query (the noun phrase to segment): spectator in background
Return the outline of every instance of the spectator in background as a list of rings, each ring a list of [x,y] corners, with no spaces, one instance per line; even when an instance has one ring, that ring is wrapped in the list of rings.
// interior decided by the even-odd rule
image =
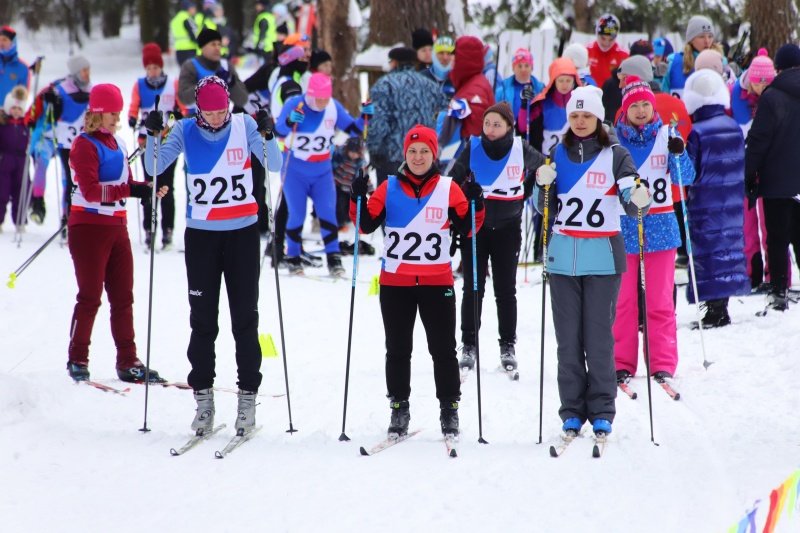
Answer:
[[[658,37],[653,42],[653,54],[654,82],[655,80],[660,86],[667,71],[668,64],[674,51],[674,49],[670,41],[664,37]]]
[[[369,124],[367,139],[367,146],[372,164],[376,168],[378,184],[386,180],[387,175],[395,175],[404,160],[403,142],[405,133],[417,124],[433,126],[437,112],[441,103],[441,94],[437,84],[419,73],[415,72],[417,57],[415,49],[399,47],[389,51],[390,71],[376,82],[370,91],[375,113]]]
[[[495,52],[488,44],[485,49],[483,73],[492,88],[493,92],[496,88],[497,81],[497,65],[495,61]]]
[[[583,44],[577,43],[573,43],[566,47],[562,55],[564,57],[571,59],[575,65],[583,85],[597,86],[596,81],[591,77],[590,70],[588,66],[588,50]]]
[[[495,102],[504,101],[508,103],[513,114],[516,134],[525,137],[528,130],[528,117],[533,98],[543,90],[545,85],[532,74],[534,62],[531,52],[525,48],[519,48],[514,53],[512,60],[513,75],[499,83],[495,93]]]
[[[453,67],[453,54],[455,47],[453,39],[448,36],[440,36],[435,42],[433,47],[434,53],[431,66],[427,69],[422,71],[425,76],[434,81],[440,86],[443,96],[449,101],[455,93],[455,88],[450,80],[449,75]]]
[[[2,26],[0,29],[0,101],[4,101],[7,94],[9,94],[14,87],[21,85],[28,89],[30,77],[28,65],[19,59],[17,52],[16,33],[14,29],[9,26]]]
[[[653,78],[652,66],[650,60],[653,48],[648,41],[641,40],[634,43],[631,47],[631,55],[620,63],[620,67],[614,71],[614,75],[606,80],[602,86],[603,94],[602,99],[607,119],[612,122],[622,103],[622,88],[625,84],[626,75],[634,75],[646,82],[651,82]]]
[[[713,48],[722,53],[720,45],[714,43],[714,30],[712,21],[704,16],[696,15],[691,17],[687,25],[685,36],[685,43],[683,51],[675,53],[670,61],[662,82],[662,91],[676,96],[681,97],[686,80],[695,70],[695,58],[704,50]]]
[[[432,62],[434,39],[429,29],[419,28],[412,32],[412,46],[416,52],[417,62],[417,70],[424,70],[430,67]]]
[[[455,42],[455,51],[454,64],[450,77],[456,90],[454,99],[465,102],[467,111],[459,119],[461,123],[461,138],[465,139],[471,136],[478,136],[482,133],[483,114],[486,109],[495,103],[491,85],[483,75],[484,59],[487,48],[479,38],[471,36],[462,36]]]
[[[606,13],[599,18],[595,27],[597,38],[588,46],[589,66],[592,77],[600,88],[624,59],[630,55],[615,41],[620,30],[620,23],[618,18],[612,14]]]
[[[288,7],[283,3],[276,3],[272,9],[272,13],[275,19],[278,30],[283,26],[284,38],[290,34],[296,33],[296,24],[294,18],[290,13]]]
[[[181,0],[180,5],[180,9],[170,23],[170,30],[176,55],[177,65],[181,65],[186,61],[196,56],[198,51],[197,38],[199,30],[195,21],[195,16],[197,13],[197,5],[191,0]]]
[[[277,29],[276,18],[269,10],[269,2],[260,0],[255,3],[256,18],[254,22],[253,31],[253,47],[262,59],[266,61],[270,58],[274,49],[274,44],[277,39]]]

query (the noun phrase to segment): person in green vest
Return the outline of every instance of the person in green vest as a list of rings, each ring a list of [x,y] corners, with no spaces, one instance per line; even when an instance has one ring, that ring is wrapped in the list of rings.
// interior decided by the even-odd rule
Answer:
[[[266,60],[270,57],[277,37],[277,26],[275,17],[269,10],[269,2],[265,1],[257,1],[255,5],[256,14],[253,30],[253,37],[254,47],[259,56]]]
[[[170,26],[177,62],[180,66],[186,61],[196,56],[198,52],[197,41],[197,36],[199,31],[194,18],[197,13],[197,7],[193,1],[189,0],[182,0],[180,4],[181,9],[171,21]]]
[[[195,23],[199,32],[206,28],[220,32],[222,36],[222,47],[221,52],[223,58],[230,58],[230,32],[226,25],[226,21],[224,14],[223,6],[215,0],[204,0],[203,5],[203,10],[194,16]],[[200,55],[200,50],[198,50],[196,55]]]

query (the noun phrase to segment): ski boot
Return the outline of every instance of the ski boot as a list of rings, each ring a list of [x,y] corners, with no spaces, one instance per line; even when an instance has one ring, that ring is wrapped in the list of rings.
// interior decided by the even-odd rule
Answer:
[[[286,257],[283,261],[286,265],[288,269],[289,274],[295,276],[302,276],[304,273],[304,269],[303,264],[300,257]]]
[[[117,368],[117,374],[119,379],[124,382],[133,383],[144,383],[147,375],[150,383],[166,383],[166,380],[159,375],[158,372],[151,368],[148,373],[145,366],[138,360],[137,363],[132,366],[128,367]]]
[[[256,401],[257,395],[257,391],[247,391],[239,389],[238,396],[237,419],[235,424],[235,428],[238,435],[246,433],[252,430],[255,426]]]
[[[358,252],[362,255],[372,256],[375,255],[375,249],[372,245],[367,242],[363,240],[359,240]]]
[[[154,236],[153,232],[149,230],[145,230],[145,234],[144,243],[148,250],[152,242]]]
[[[69,375],[73,380],[77,382],[84,381],[88,381],[90,378],[90,374],[88,369],[88,365],[80,363],[76,363],[69,360],[66,366]]]
[[[616,375],[617,384],[629,383],[632,377],[631,373],[626,370],[617,370]]]
[[[612,423],[606,419],[598,418],[593,421],[593,431],[596,436],[606,435],[612,433]]]
[[[162,236],[162,250],[167,250],[171,248],[173,240],[173,229],[164,229]]]
[[[445,437],[457,437],[459,434],[458,401],[441,400],[440,403],[440,419],[441,431]]]
[[[318,268],[322,266],[322,261],[320,257],[312,254],[301,249],[300,259],[303,265],[315,268]]]
[[[354,244],[348,241],[340,241],[340,251],[341,255],[351,256],[354,255],[354,248],[355,250]]]
[[[517,369],[517,362],[515,354],[515,347],[513,343],[505,342],[500,342],[500,356],[501,366],[507,371],[513,371]]]
[[[572,431],[576,436],[580,431],[581,427],[583,426],[583,422],[579,418],[575,417],[565,419],[562,426],[562,431],[567,434]]]
[[[215,411],[213,389],[208,387],[207,389],[195,390],[193,394],[197,404],[196,414],[190,428],[195,431],[197,436],[201,436],[206,433],[212,431],[213,427]]]
[[[62,228],[61,233],[61,237],[62,245],[67,243],[68,241],[68,232],[67,228],[68,220],[66,215],[64,215],[61,219],[61,226]]]
[[[652,378],[658,383],[665,383],[667,379],[671,379],[674,377],[669,372],[663,371],[658,371],[654,373],[653,372]]]
[[[407,435],[410,419],[409,402],[406,400],[402,401],[390,401],[391,414],[390,423],[387,433],[389,438],[398,438]]]
[[[468,344],[464,344],[462,348],[462,356],[459,362],[459,366],[461,370],[473,370],[475,365],[476,357],[476,353],[475,346]]]
[[[706,308],[706,312],[701,321],[703,329],[708,329],[727,326],[732,323],[727,308],[727,300],[722,300],[710,300],[700,306]],[[691,325],[691,329],[698,329],[699,325],[695,320]]]
[[[45,219],[46,211],[43,197],[32,197],[30,219],[36,223],[36,224],[41,225]]]
[[[338,253],[328,253],[327,256],[327,264],[330,277],[339,278],[343,278],[345,274],[345,270],[342,264],[341,259],[341,255]]]
[[[773,289],[768,296],[768,301],[767,305],[769,309],[782,312],[788,310],[788,296],[786,290]]]

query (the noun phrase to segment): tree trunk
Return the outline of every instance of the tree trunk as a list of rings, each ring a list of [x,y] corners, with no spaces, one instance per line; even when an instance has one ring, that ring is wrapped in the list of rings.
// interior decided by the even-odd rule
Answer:
[[[750,47],[753,54],[761,47],[766,47],[773,56],[780,46],[788,42],[792,42],[793,31],[797,26],[797,12],[791,0],[748,0],[745,7],[746,18],[751,22]]]
[[[102,12],[102,35],[106,38],[119,36],[122,23],[122,19],[124,8],[123,2],[120,0],[116,0],[112,1],[107,1],[103,3]]]
[[[397,43],[403,43],[407,46],[411,46],[411,34],[414,29],[424,28],[441,33],[449,33],[449,17],[445,9],[445,0],[373,0],[371,4],[370,25],[367,46],[374,44],[386,46],[391,46]]]
[[[138,7],[140,31],[140,39],[142,43],[155,42],[166,52],[169,47],[169,31],[170,13],[163,13],[163,3],[159,0],[138,0]]]
[[[353,66],[357,43],[355,28],[348,26],[349,0],[318,0],[318,20],[320,24],[320,39],[322,48],[330,53],[332,57],[334,88],[334,97],[342,103],[351,113],[355,113],[359,107],[360,96],[357,76]]]
[[[574,4],[575,22],[575,29],[580,32],[587,33],[592,33],[594,32],[592,17],[592,12],[588,0],[575,0]]]
[[[243,42],[243,38],[245,33],[244,1],[240,0],[223,0],[222,3],[226,19],[227,19],[227,27],[233,31],[235,37],[235,41],[240,47]],[[231,50],[232,54],[238,53],[238,50]]]

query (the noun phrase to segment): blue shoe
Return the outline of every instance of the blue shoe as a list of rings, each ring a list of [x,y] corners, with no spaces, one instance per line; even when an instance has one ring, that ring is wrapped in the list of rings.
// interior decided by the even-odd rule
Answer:
[[[593,430],[595,434],[604,433],[609,435],[612,431],[612,424],[609,420],[600,418],[594,420],[593,425]]]
[[[580,419],[576,417],[572,417],[565,420],[563,424],[562,429],[565,433],[568,431],[573,431],[577,433],[580,432],[581,426],[582,428],[583,423]]]

